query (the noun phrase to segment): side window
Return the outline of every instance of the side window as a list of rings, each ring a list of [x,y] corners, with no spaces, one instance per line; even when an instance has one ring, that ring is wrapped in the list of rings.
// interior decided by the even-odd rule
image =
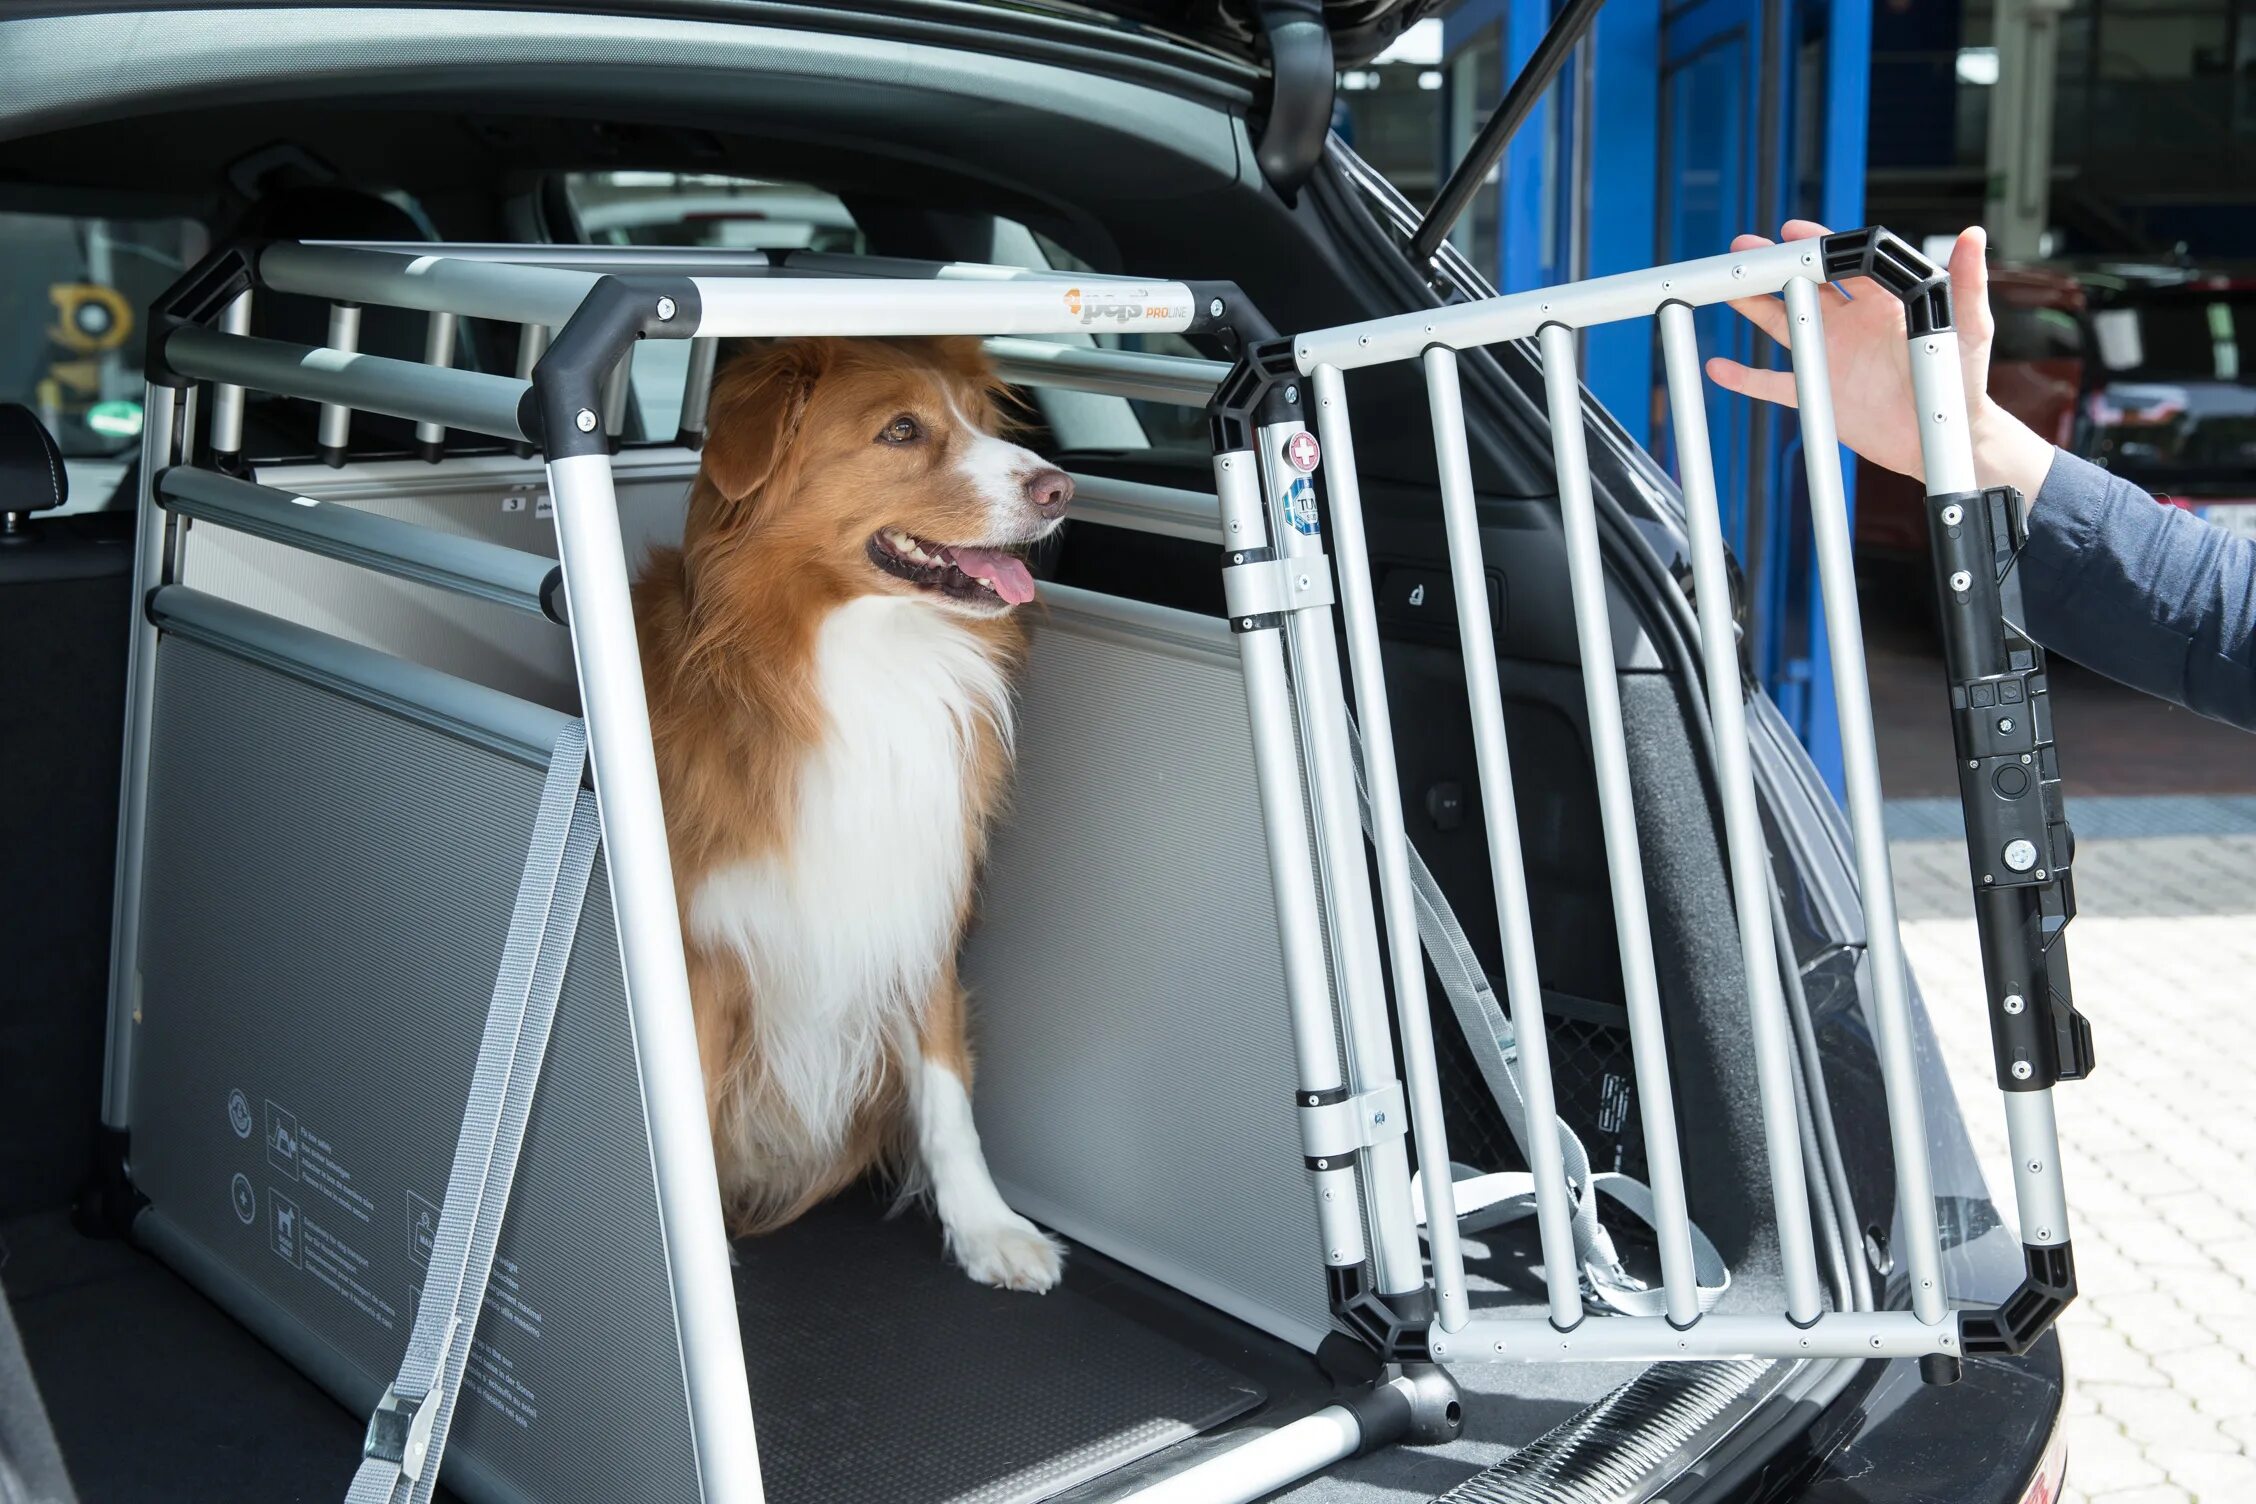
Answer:
[[[70,511],[96,510],[106,502],[135,454],[142,424],[142,312],[204,249],[204,232],[193,222],[175,219],[114,219],[0,212],[0,400],[31,406],[57,440],[70,471]]]
[[[1995,333],[1992,354],[1993,361],[2020,362],[2075,359],[2082,355],[2082,329],[2074,313],[2055,308],[2022,306],[2001,302],[1995,305]]]

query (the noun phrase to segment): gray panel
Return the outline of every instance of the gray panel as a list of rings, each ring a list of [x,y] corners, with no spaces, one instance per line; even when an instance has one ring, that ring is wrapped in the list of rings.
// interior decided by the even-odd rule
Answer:
[[[1020,706],[1018,784],[985,873],[981,923],[964,957],[981,1042],[975,1100],[990,1163],[1009,1200],[1030,1216],[1290,1341],[1311,1349],[1329,1328],[1319,1238],[1294,1118],[1292,1045],[1243,686],[1228,627],[1216,620],[1044,585],[1048,614],[1037,628]]]
[[[180,580],[214,595],[558,709],[576,712],[578,700],[568,633],[555,624],[494,603],[472,599],[208,523],[190,528]],[[557,550],[544,470],[538,460],[467,460],[436,467],[417,461],[361,463],[337,471],[318,466],[262,467],[259,483],[429,528],[553,558]],[[637,570],[651,545],[679,540],[695,458],[682,451],[678,465],[624,457],[615,462],[629,567]]]
[[[169,1230],[240,1276],[240,1284],[334,1354],[314,1371],[356,1405],[389,1380],[403,1348],[421,1275],[416,1218],[435,1220],[539,790],[540,771],[403,715],[361,703],[193,640],[164,638],[158,669],[132,1168]],[[477,1464],[447,1471],[451,1486],[482,1500],[535,1497],[553,1504],[698,1497],[676,1334],[609,898],[599,867],[577,942],[450,1450]]]

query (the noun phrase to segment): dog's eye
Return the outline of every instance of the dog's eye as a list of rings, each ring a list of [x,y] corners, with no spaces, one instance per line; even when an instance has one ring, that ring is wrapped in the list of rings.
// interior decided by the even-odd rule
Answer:
[[[883,429],[878,437],[879,442],[891,444],[907,444],[923,437],[924,429],[912,415],[902,414],[897,416]]]

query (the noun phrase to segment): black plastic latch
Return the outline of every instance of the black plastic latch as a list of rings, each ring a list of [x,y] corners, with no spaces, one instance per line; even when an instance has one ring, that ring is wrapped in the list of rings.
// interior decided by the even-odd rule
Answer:
[[[2015,563],[2026,536],[2021,497],[2009,488],[1928,496],[1926,510],[1969,862],[1988,999],[1998,1086],[2005,1091],[2031,1091],[2087,1076],[2095,1064],[2089,1024],[2073,1006],[2063,933],[2077,910],[2071,871],[2075,840],[2066,816],[2044,651],[2022,627],[2023,603]]]
[[[1193,280],[1185,283],[1194,299],[1193,320],[1185,332],[1187,336],[1209,335],[1232,359],[1242,355],[1249,346],[1277,338],[1277,331],[1235,282],[1222,280]]]
[[[638,338],[667,331],[695,331],[701,317],[701,301],[692,278],[607,275],[599,278],[537,363],[519,422],[528,438],[537,440],[550,462],[567,457],[611,452],[610,440],[601,423],[603,381]]]
[[[2021,1355],[2053,1324],[2078,1293],[2071,1246],[2067,1243],[2052,1245],[2024,1245],[2027,1272],[2023,1283],[1995,1309],[1963,1311],[1960,1315],[1961,1345],[1965,1356]]]

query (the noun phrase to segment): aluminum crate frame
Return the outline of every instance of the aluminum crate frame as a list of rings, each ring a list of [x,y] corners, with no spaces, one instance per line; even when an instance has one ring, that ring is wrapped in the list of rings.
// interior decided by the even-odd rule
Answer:
[[[1115,280],[1007,268],[664,249],[269,244],[218,251],[181,281],[152,320],[136,599],[172,576],[174,517],[198,517],[567,621],[584,702],[705,1492],[710,1500],[758,1497],[753,1438],[609,458],[617,446],[628,362],[644,337],[692,340],[681,439],[700,440],[718,339],[740,335],[979,335],[1012,380],[1210,407],[1218,518],[1167,488],[1088,479],[1080,515],[1223,544],[1223,586],[1242,654],[1302,1091],[1297,1100],[1334,1306],[1340,1325],[1385,1366],[1372,1387],[1204,1461],[1137,1496],[1232,1501],[1257,1496],[1358,1450],[1398,1438],[1446,1435],[1448,1383],[1433,1361],[1918,1356],[2021,1349],[2073,1293],[2048,1086],[2088,1068],[2055,945],[2069,901],[2064,822],[2037,829],[2047,854],[2033,876],[2022,867],[1981,891],[2032,1281],[1997,1313],[1945,1309],[1817,318],[1819,288],[1832,277],[1875,274],[1914,311],[1912,356],[1956,630],[1951,668],[1962,739],[1989,746],[1965,709],[1976,681],[2017,680],[2032,703],[2043,693],[2034,646],[1997,626],[2017,517],[2001,500],[1974,495],[1946,297],[1935,270],[1883,232],[1838,237],[1277,340],[1231,283]],[[1555,1141],[1533,1143],[1549,1321],[1472,1318],[1456,1238],[1442,1107],[1397,794],[1343,372],[1418,359],[1429,383],[1510,994],[1539,1008],[1454,350],[1536,335],[1544,357],[1608,849],[1656,1193],[1668,1316],[1584,1321]],[[1688,305],[1783,291],[1796,318],[1794,343],[1836,674],[1840,682],[1853,822],[1869,919],[1900,1193],[1911,1235],[1912,1312],[1823,1311],[1810,1235]],[[1789,1310],[1777,1316],[1699,1315],[1612,672],[1572,328],[1657,313],[1685,457],[1710,697],[1723,748],[1726,820],[1783,1248]],[[542,452],[554,501],[560,564],[528,570],[521,556],[291,504],[239,471],[246,387],[322,403],[319,444],[341,462],[356,409],[415,423],[424,458],[437,458],[449,427]],[[132,643],[104,1121],[128,1127],[154,628],[140,613]],[[1211,335],[1236,365],[1062,346],[1032,337],[1097,329]],[[252,299],[263,291],[319,296],[333,305],[324,349],[251,338]],[[430,315],[420,363],[357,354],[358,307],[374,302]],[[451,369],[464,316],[519,323],[519,367],[512,377]],[[1536,1122],[1549,1121],[1552,1091],[1539,1012],[1522,1022],[1519,1072]],[[1378,894],[1370,892],[1354,785],[1352,737],[1374,787]],[[1428,1277],[1405,1130],[1415,1129],[1433,1274]],[[208,469],[193,469],[198,383],[209,383]],[[1352,730],[1334,635],[1337,606],[1361,731]],[[2045,726],[2041,804],[2057,817],[2058,785]],[[1321,520],[1328,510],[1341,548],[1329,559]]]

